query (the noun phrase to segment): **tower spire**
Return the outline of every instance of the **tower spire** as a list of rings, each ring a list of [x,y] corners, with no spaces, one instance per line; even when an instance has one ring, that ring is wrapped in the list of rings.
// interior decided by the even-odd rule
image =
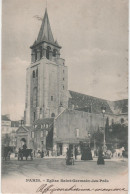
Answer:
[[[30,48],[32,49],[33,48],[37,45],[44,42],[51,44],[59,48],[61,48],[61,46],[57,43],[59,42],[55,41],[53,36],[49,20],[47,9],[47,0],[46,1],[46,6],[44,16],[42,20],[42,22],[38,35],[36,40]]]
[[[38,43],[44,41],[45,38],[47,42],[54,43],[53,33],[52,35],[52,33],[50,24],[47,11],[47,7],[46,6],[44,17],[42,21],[41,27],[38,35],[37,40]],[[47,0],[46,1],[47,3]]]

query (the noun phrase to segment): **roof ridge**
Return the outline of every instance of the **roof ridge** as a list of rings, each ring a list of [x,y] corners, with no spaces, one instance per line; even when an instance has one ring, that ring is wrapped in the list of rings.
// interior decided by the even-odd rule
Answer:
[[[109,102],[109,101],[112,102],[114,101],[112,101],[101,98],[89,95],[78,92],[77,92],[70,90],[68,91],[72,92],[86,96],[93,97],[91,98],[96,98],[102,100]]]
[[[118,100],[115,100],[111,101],[113,100],[109,100],[102,98],[98,98],[100,97],[93,96],[86,94],[74,91],[70,90],[68,91],[72,92],[83,95],[88,96],[90,97],[99,99],[104,100],[108,102],[116,102],[120,101],[129,100],[127,98]]]
[[[64,110],[57,115],[54,119],[55,120],[66,110],[68,109],[66,107]]]

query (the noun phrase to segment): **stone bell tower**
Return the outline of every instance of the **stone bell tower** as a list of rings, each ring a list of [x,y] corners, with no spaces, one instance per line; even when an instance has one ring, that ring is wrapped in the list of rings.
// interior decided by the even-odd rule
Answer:
[[[32,125],[34,121],[40,118],[48,118],[57,116],[61,112],[61,107],[66,108],[68,107],[68,75],[67,66],[65,66],[65,60],[60,57],[60,51],[61,47],[58,42],[54,40],[49,21],[48,14],[46,8],[39,33],[37,38],[31,47],[31,65],[27,68],[26,77],[26,92],[25,115],[25,121],[26,125]]]

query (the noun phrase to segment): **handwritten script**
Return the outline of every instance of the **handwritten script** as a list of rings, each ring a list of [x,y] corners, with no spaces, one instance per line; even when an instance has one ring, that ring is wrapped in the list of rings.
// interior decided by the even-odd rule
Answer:
[[[119,191],[128,191],[124,188],[111,188],[113,189],[105,188],[79,188],[75,186],[77,185],[74,185],[70,187],[66,188],[68,187],[56,187],[52,184],[48,185],[49,184],[43,184],[35,191],[43,194],[45,193],[49,193],[52,194],[57,191],[60,192],[67,191],[65,192],[69,191],[69,192],[73,191],[78,192],[78,191],[87,192],[85,191],[89,192],[93,191],[98,192],[98,191],[102,192],[100,191],[104,192],[107,191],[109,192],[114,191],[118,192]]]

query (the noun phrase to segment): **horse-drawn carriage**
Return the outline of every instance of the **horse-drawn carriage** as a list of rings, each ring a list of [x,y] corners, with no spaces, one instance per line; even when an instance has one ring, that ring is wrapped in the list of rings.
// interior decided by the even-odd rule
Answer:
[[[23,160],[24,156],[25,157],[27,161],[28,157],[32,158],[30,159],[33,160],[33,155],[32,151],[34,150],[31,149],[19,149],[18,154],[18,160]]]

